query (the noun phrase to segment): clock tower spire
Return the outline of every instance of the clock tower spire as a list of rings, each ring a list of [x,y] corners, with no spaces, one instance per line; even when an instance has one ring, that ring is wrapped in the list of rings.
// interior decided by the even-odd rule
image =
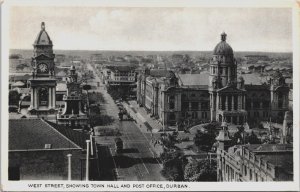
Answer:
[[[30,81],[31,95],[31,104],[29,108],[29,113],[33,115],[47,115],[56,113],[55,106],[56,108],[56,98],[55,100],[56,92],[55,65],[54,60],[55,56],[53,52],[53,45],[51,40],[46,30],[45,24],[43,21],[41,24],[41,29],[36,38],[33,44],[33,48],[34,48],[33,52],[32,63],[32,78],[28,81]]]

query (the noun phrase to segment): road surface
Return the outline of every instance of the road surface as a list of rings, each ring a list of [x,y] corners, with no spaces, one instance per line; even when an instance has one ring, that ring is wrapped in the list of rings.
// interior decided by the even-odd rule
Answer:
[[[162,181],[166,179],[159,173],[162,169],[162,164],[156,156],[149,143],[149,136],[142,133],[135,123],[134,121],[118,121],[118,108],[106,90],[96,73],[95,74],[94,82],[90,82],[95,86],[99,81],[101,86],[94,90],[102,93],[105,101],[101,108],[105,114],[111,116],[115,119],[114,126],[118,127],[122,134],[120,137],[123,141],[124,151],[121,155],[116,154],[114,140],[115,136],[100,136],[94,138],[99,147],[98,149],[99,153],[100,173],[102,169],[102,180],[115,180],[138,181]],[[88,69],[94,71],[93,67],[89,64],[87,64]]]

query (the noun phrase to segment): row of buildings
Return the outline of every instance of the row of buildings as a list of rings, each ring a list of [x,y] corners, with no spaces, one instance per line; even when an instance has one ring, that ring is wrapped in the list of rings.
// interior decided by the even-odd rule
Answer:
[[[289,91],[290,89],[281,73],[278,70],[262,83],[257,81],[257,79],[245,79],[242,75],[238,77],[237,64],[231,47],[226,41],[226,33],[221,34],[221,42],[217,44],[213,52],[213,56],[210,61],[209,72],[198,74],[177,74],[172,71],[164,69],[146,69],[139,74],[137,80],[137,102],[147,110],[151,115],[159,120],[164,125],[178,125],[184,119],[194,119],[216,121],[224,121],[234,124],[243,124],[247,122],[256,122],[273,120],[282,124],[285,112],[289,110]]]
[[[231,140],[229,136],[228,126],[224,121],[222,124],[222,129],[219,133],[218,137],[216,138],[218,146],[217,149],[217,180],[224,182],[253,182],[276,181],[294,181],[293,162],[293,144],[287,144],[285,141],[280,144],[247,144],[230,146]]]

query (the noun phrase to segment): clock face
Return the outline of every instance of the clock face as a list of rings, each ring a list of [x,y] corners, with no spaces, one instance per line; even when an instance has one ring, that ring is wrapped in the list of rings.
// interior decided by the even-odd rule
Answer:
[[[39,64],[38,67],[38,72],[45,73],[49,72],[48,71],[48,66],[46,64],[42,63],[43,64]]]

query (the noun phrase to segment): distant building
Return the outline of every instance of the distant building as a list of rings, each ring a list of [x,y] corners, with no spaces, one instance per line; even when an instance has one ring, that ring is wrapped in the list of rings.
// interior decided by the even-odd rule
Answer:
[[[200,120],[204,121],[208,120],[215,121],[224,121],[234,124],[243,124],[247,122],[251,124],[272,120],[282,124],[284,117],[284,112],[289,110],[288,106],[289,102],[288,96],[289,94],[289,88],[282,74],[278,71],[267,78],[253,74],[244,74],[237,78],[237,62],[234,57],[232,48],[226,41],[226,33],[221,34],[221,42],[217,44],[213,52],[213,56],[209,62],[209,74],[205,73],[195,74],[175,74],[174,72],[165,70],[154,70],[146,69],[139,74],[137,84],[137,102],[147,110],[163,124],[168,125],[179,125],[182,119],[195,121]],[[174,58],[180,57],[175,54]]]
[[[106,85],[109,86],[135,86],[136,78],[135,67],[127,66],[126,65],[120,66],[113,65],[109,66],[104,66],[102,69],[102,78]]]

